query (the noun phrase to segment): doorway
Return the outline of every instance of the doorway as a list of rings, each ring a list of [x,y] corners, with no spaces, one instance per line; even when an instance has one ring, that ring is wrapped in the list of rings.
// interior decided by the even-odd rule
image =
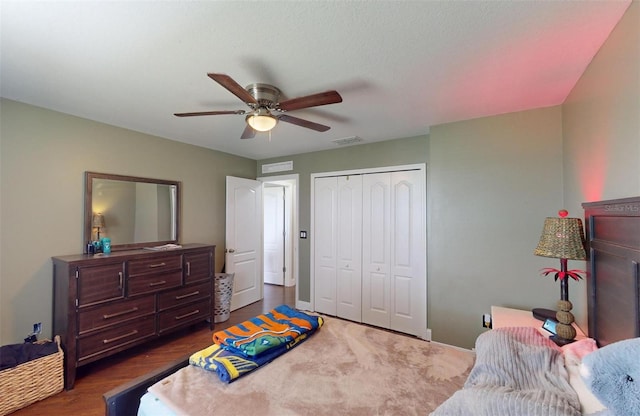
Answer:
[[[264,269],[264,283],[280,285],[287,287],[296,286],[298,275],[298,241],[296,237],[298,232],[298,174],[256,178],[263,183],[264,197],[263,221],[264,245],[263,255]]]

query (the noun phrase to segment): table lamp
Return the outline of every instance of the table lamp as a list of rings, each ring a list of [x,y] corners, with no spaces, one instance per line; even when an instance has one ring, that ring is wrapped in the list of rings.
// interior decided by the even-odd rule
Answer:
[[[97,214],[93,214],[92,221],[92,227],[97,229],[97,237],[96,241],[100,241],[100,229],[105,227],[105,222],[104,215],[100,213],[95,213]]]
[[[547,268],[542,270],[542,275],[554,274],[556,280],[560,279],[561,295],[557,305],[558,309],[555,315],[557,321],[556,328],[556,334],[552,339],[558,344],[562,345],[572,342],[577,334],[572,324],[575,318],[571,312],[572,305],[569,300],[568,289],[569,278],[576,280],[581,279],[582,270],[567,270],[568,260],[586,260],[586,253],[584,247],[584,233],[581,218],[568,218],[567,210],[560,210],[558,218],[550,217],[545,219],[543,230],[538,245],[534,251],[535,255],[560,259],[561,269]]]

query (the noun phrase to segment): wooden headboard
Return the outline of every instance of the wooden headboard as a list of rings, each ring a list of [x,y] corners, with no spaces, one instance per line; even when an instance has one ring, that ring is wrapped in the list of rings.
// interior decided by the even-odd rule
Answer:
[[[588,271],[587,276],[589,337],[596,339],[600,346],[624,339],[640,337],[640,197],[584,203],[588,260]]]

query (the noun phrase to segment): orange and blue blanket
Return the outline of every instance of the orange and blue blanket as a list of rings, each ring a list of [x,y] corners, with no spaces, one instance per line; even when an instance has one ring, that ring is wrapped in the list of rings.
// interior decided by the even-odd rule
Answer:
[[[195,353],[190,358],[190,364],[201,367],[210,371],[215,371],[221,380],[228,383],[271,361],[304,341],[323,325],[322,317],[307,314],[296,310],[285,305],[280,305],[268,313],[254,317],[244,322],[213,334],[214,345]]]

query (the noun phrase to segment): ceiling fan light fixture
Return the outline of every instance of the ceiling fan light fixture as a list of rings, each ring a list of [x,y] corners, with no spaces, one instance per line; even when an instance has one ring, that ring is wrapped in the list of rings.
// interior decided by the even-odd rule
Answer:
[[[261,108],[246,117],[246,121],[254,130],[262,132],[270,131],[272,129],[276,126],[278,120],[274,117],[271,114],[266,108]]]

